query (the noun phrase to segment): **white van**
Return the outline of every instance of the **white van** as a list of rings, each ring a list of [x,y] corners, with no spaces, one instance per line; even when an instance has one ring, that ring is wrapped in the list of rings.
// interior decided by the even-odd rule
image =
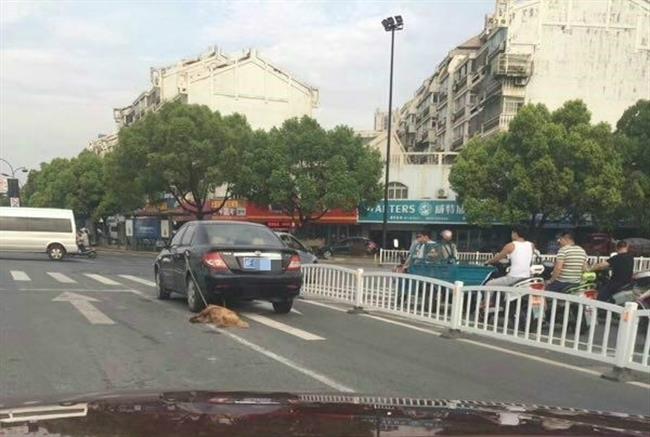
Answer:
[[[43,208],[7,207],[0,207],[0,251],[46,252],[52,260],[61,260],[67,253],[78,253],[78,248],[76,242],[76,229],[74,217],[72,210]]]

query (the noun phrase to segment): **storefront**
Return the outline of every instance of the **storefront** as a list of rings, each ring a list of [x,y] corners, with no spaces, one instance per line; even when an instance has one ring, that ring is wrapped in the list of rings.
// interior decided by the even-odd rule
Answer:
[[[468,225],[463,207],[453,200],[390,200],[388,205],[387,230],[387,238],[389,246],[393,249],[393,241],[397,240],[398,248],[408,249],[416,233],[425,229],[431,232],[433,239],[437,239],[440,232],[445,229],[451,229],[454,234],[454,238],[459,250],[478,250],[500,244],[508,238],[502,230],[497,228],[483,229],[472,225]],[[381,243],[384,205],[381,203],[371,208],[367,208],[359,210],[359,222],[362,226],[363,232],[376,242]]]

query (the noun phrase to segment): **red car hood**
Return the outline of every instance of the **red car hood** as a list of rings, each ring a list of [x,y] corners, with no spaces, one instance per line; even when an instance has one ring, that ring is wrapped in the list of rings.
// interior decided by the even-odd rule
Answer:
[[[75,396],[36,402],[16,401],[0,403],[0,435],[143,436],[221,435],[226,436],[418,436],[441,435],[647,435],[650,431],[650,417],[538,406],[479,402],[326,394],[304,394],[190,391],[173,392],[115,393]]]

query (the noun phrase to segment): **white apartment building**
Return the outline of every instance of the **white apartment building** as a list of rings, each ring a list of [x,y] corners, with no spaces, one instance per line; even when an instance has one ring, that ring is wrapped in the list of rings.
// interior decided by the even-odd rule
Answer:
[[[592,121],[604,121],[613,126],[626,108],[642,98],[650,99],[650,0],[497,0],[494,15],[487,17],[483,31],[452,50],[400,111],[399,135],[408,150],[430,150],[443,151],[458,150],[473,136],[490,134],[505,129],[520,107],[527,103],[543,103],[553,110],[569,99],[583,99],[592,113]]]
[[[150,72],[152,87],[141,94],[128,106],[114,109],[114,116],[118,129],[131,124],[138,120],[147,112],[154,111],[166,102],[177,100],[190,104],[202,104],[224,115],[236,113],[243,114],[254,129],[268,129],[280,125],[287,119],[306,115],[311,116],[319,101],[319,93],[317,89],[303,82],[264,59],[253,49],[246,51],[243,55],[234,57],[227,55],[214,48],[194,59],[180,61],[176,64],[160,68],[152,68]],[[110,135],[90,142],[88,149],[104,153],[116,144],[117,138]]]

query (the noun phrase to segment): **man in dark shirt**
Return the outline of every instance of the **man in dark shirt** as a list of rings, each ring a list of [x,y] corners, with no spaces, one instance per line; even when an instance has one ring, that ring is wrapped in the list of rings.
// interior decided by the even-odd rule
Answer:
[[[612,296],[618,292],[625,285],[631,282],[633,274],[634,264],[634,258],[628,251],[629,247],[627,242],[622,240],[617,243],[616,248],[617,254],[604,261],[593,266],[591,270],[596,271],[611,269],[611,278],[606,284],[599,289],[598,300],[608,302],[610,301]]]

